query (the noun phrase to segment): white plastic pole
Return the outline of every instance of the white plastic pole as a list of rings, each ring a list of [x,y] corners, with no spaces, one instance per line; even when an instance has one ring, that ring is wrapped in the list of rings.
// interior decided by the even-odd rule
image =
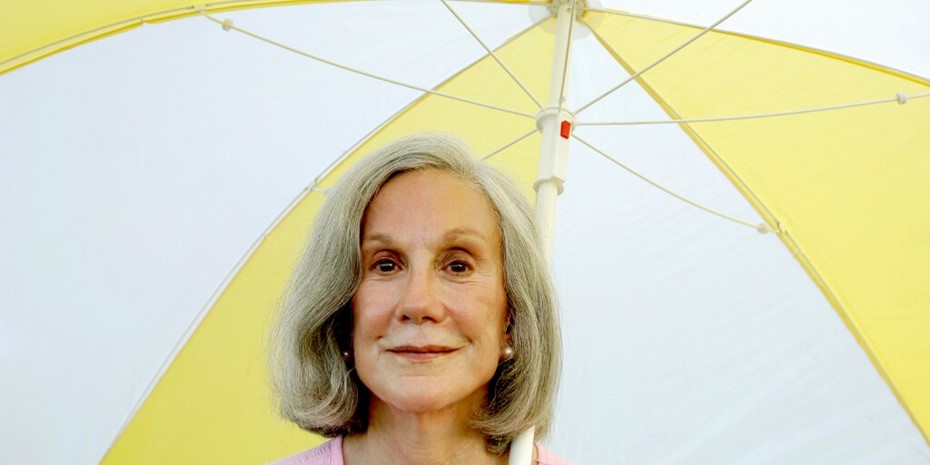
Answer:
[[[534,445],[534,428],[530,427],[518,435],[512,442],[509,453],[509,465],[532,465],[532,461]]]
[[[554,0],[553,5],[557,8],[554,53],[549,93],[548,106],[537,116],[537,126],[542,134],[542,140],[538,176],[533,188],[537,191],[536,210],[536,218],[543,240],[547,261],[551,262],[556,202],[556,198],[562,191],[567,172],[567,164],[569,143],[568,134],[562,129],[567,121],[569,133],[574,122],[572,115],[560,107],[566,76],[565,70],[570,56],[571,25],[574,20],[572,5],[573,0]],[[534,428],[530,427],[515,438],[511,444],[509,460],[509,465],[532,465],[534,446]]]
[[[542,141],[538,174],[534,187],[537,193],[536,210],[536,219],[543,237],[547,259],[551,259],[551,254],[557,196],[562,192],[567,173],[569,141],[568,135],[563,132],[563,122],[567,122],[569,133],[574,122],[573,116],[561,108],[566,75],[565,71],[569,58],[570,29],[572,21],[572,0],[553,2],[558,5],[554,52],[550,84],[548,105],[537,117],[537,126],[542,134]]]

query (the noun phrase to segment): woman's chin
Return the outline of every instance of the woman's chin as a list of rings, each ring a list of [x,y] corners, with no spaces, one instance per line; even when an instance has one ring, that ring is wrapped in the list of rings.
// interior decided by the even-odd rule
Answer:
[[[381,397],[373,394],[372,407],[376,407],[380,404],[389,408],[392,412],[416,415],[447,412],[451,413],[456,411],[460,413],[469,415],[483,403],[486,395],[486,389],[480,389],[471,393],[455,392],[446,382],[444,386],[432,386],[428,383],[419,383],[412,385],[399,385]]]

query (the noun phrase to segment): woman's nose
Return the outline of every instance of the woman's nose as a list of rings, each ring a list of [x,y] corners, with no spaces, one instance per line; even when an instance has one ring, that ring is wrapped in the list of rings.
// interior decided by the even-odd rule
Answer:
[[[421,269],[419,270],[411,270],[407,277],[403,294],[399,307],[402,319],[411,321],[417,324],[421,324],[428,321],[439,322],[444,318],[444,311],[438,294],[440,286],[436,273],[429,269]]]

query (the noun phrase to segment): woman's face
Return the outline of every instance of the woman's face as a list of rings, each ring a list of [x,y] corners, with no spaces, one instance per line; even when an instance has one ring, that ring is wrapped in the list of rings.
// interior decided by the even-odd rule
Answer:
[[[354,360],[359,378],[373,394],[372,403],[382,402],[394,411],[416,413],[438,411],[453,407],[474,408],[485,400],[487,384],[494,374],[505,345],[506,309],[500,231],[492,205],[485,195],[458,177],[440,170],[418,170],[398,175],[385,184],[369,205],[362,226],[362,273],[360,285],[352,301],[354,316],[353,342]]]

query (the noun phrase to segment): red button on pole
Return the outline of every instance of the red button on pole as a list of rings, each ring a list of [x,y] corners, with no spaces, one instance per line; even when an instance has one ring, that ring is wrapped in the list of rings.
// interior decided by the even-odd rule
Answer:
[[[560,134],[562,138],[567,139],[569,138],[571,130],[571,124],[568,120],[563,120],[561,123],[561,127]]]

